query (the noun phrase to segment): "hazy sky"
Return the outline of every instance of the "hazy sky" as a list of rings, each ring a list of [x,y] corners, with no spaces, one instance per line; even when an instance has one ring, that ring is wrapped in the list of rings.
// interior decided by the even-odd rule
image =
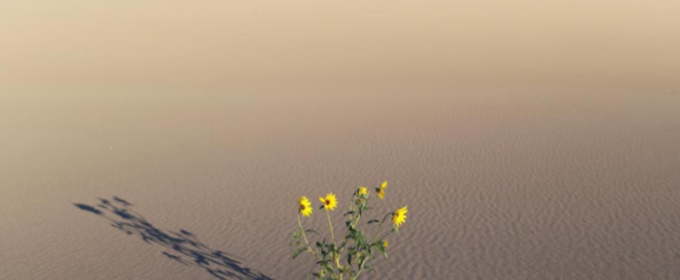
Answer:
[[[351,85],[372,85],[409,83],[414,86],[453,83],[528,83],[574,85],[584,83],[619,84],[662,91],[680,91],[680,2],[669,0],[635,1],[298,1],[167,1],[5,0],[0,2],[0,85],[12,88],[38,87],[103,89],[117,87],[202,86],[216,88],[238,85],[260,86]]]

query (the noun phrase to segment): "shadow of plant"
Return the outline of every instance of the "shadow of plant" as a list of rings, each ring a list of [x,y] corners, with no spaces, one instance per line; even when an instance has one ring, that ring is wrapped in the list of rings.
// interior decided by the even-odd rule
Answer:
[[[158,245],[168,249],[161,254],[173,261],[186,265],[200,267],[215,278],[223,280],[233,279],[248,280],[273,280],[273,279],[243,266],[231,255],[219,250],[212,249],[199,241],[195,235],[188,231],[183,229],[178,232],[160,230],[141,215],[132,209],[132,204],[125,200],[114,196],[112,200],[102,199],[96,207],[84,204],[73,204],[79,209],[99,216],[111,222],[112,226],[129,235],[138,236],[146,243]]]

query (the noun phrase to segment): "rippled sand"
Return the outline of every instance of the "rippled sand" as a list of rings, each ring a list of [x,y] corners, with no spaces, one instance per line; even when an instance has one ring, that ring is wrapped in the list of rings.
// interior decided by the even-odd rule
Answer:
[[[386,201],[378,206],[384,211],[408,204],[410,216],[399,236],[391,239],[390,260],[378,262],[382,270],[373,279],[674,279],[680,276],[680,148],[680,96],[633,94],[510,94],[489,92],[409,95],[237,95],[140,97],[130,104],[130,97],[81,96],[77,103],[62,97],[33,100],[36,107],[3,118],[2,201],[3,225],[1,230],[2,279],[213,279],[210,269],[247,278],[295,279],[308,270],[310,259],[291,260],[287,237],[294,224],[295,198],[300,195],[315,197],[333,191],[343,200],[360,184],[374,185],[389,179]],[[309,224],[325,230],[323,216],[316,213]],[[192,247],[189,241],[195,239],[206,247]],[[204,266],[196,254],[209,258]],[[133,205],[115,201],[114,195]],[[333,218],[341,224],[340,211]]]
[[[334,191],[342,204],[358,185],[374,186],[388,179],[387,199],[377,207],[383,213],[408,204],[409,217],[398,237],[390,238],[389,259],[377,261],[378,272],[368,279],[680,279],[680,49],[678,5],[672,2],[599,4],[480,3],[422,3],[342,4],[301,3],[265,6],[199,1],[201,5],[99,4],[73,2],[30,6],[25,0],[0,4],[0,32],[9,35],[0,52],[0,232],[0,279],[136,279],[153,280],[206,279],[301,279],[313,268],[307,255],[292,261],[288,238],[295,224],[296,198],[302,194],[312,198]],[[319,211],[305,222],[326,234],[325,220]],[[341,211],[335,211],[332,218],[341,226]]]

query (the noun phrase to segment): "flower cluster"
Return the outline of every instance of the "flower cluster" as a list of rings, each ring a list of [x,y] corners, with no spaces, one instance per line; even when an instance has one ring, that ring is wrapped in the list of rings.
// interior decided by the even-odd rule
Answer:
[[[298,225],[291,238],[291,247],[294,242],[297,248],[292,257],[295,258],[303,252],[307,252],[315,258],[320,269],[312,275],[317,279],[331,279],[342,280],[345,275],[349,279],[356,280],[364,270],[375,270],[368,262],[373,258],[373,251],[378,250],[386,259],[389,242],[386,237],[393,233],[397,233],[406,220],[408,211],[406,206],[389,213],[380,220],[374,219],[368,221],[365,225],[377,224],[374,235],[369,235],[359,228],[359,220],[365,215],[367,211],[372,209],[369,205],[371,198],[367,188],[360,185],[352,195],[349,205],[349,211],[342,216],[348,218],[345,224],[346,232],[339,244],[334,235],[333,225],[330,215],[330,211],[334,211],[338,206],[338,201],[335,194],[329,193],[324,197],[318,197],[321,204],[319,209],[325,209],[331,236],[331,240],[322,239],[317,232],[311,229],[305,229],[302,224],[301,217],[310,217],[313,211],[310,200],[303,196],[298,199]],[[381,201],[385,198],[385,191],[388,182],[384,182],[374,189]],[[383,224],[390,216],[393,225],[391,230],[382,235]],[[315,233],[318,237],[318,241],[312,246],[306,233]]]

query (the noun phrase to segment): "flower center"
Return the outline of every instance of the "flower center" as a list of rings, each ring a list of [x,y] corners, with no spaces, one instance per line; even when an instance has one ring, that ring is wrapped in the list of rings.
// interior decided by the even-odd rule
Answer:
[[[305,206],[304,205],[300,205],[300,209],[301,211],[305,210]]]
[[[326,200],[325,203],[326,205],[330,205],[330,200]]]

